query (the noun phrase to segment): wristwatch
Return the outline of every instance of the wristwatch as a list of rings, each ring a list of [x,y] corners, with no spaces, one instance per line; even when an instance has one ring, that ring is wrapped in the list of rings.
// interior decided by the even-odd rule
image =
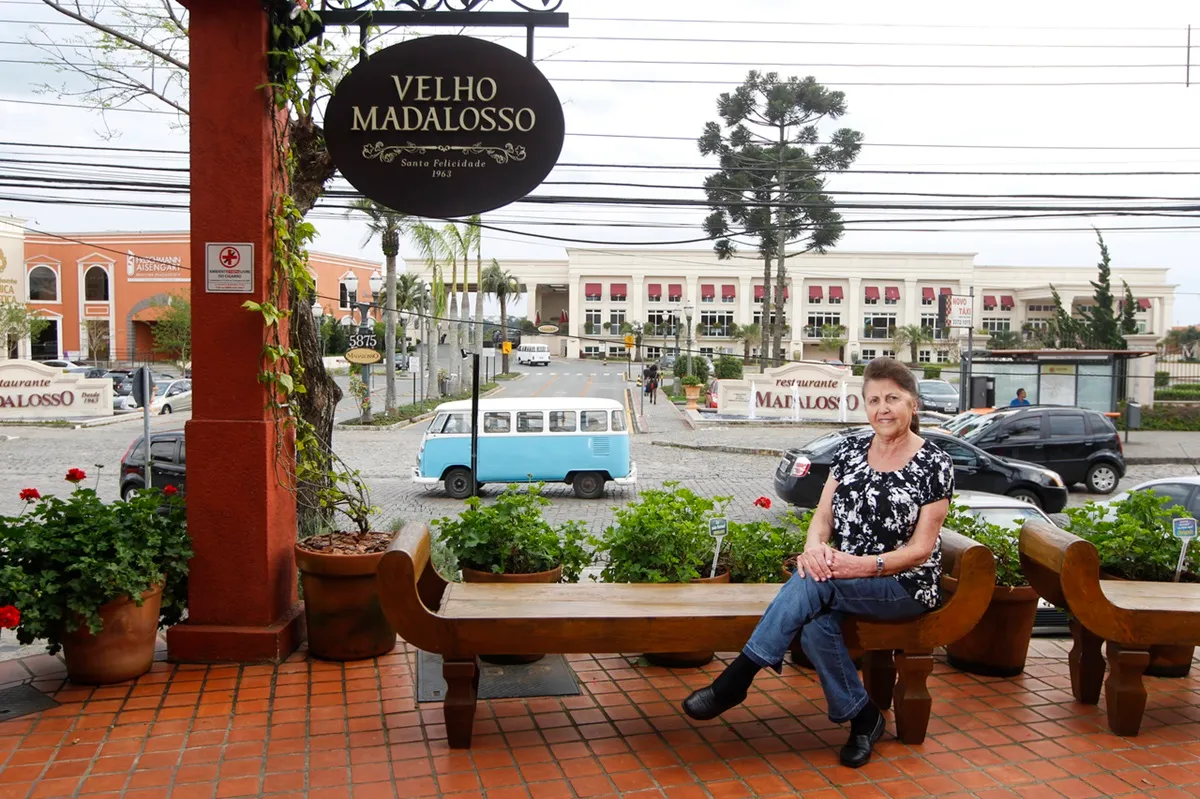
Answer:
[[[884,569],[884,561],[881,555],[877,555],[876,560],[876,576],[882,576]]]

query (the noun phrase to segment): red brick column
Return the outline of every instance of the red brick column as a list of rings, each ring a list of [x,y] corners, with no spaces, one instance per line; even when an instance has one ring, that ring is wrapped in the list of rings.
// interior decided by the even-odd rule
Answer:
[[[241,307],[246,300],[267,301],[271,263],[272,194],[278,180],[275,166],[274,111],[262,87],[266,82],[268,23],[261,4],[255,0],[192,0],[190,4],[191,286],[195,396],[192,419],[187,425],[188,519],[195,550],[189,585],[189,620],[168,632],[169,658],[180,661],[257,661],[285,659],[303,639],[303,618],[297,596],[293,545],[296,535],[295,498],[282,486],[277,467],[278,431],[257,378],[265,335],[262,317]],[[248,242],[254,245],[254,291],[249,294],[206,293],[205,242]]]

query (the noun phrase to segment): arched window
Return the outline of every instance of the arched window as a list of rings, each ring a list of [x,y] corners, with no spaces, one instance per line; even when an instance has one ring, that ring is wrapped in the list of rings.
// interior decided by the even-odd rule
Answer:
[[[28,279],[29,301],[34,302],[54,302],[58,301],[57,273],[52,269],[45,266],[37,266],[29,272]]]
[[[92,302],[105,302],[109,300],[109,284],[107,272],[101,266],[92,266],[85,274],[85,301]]]

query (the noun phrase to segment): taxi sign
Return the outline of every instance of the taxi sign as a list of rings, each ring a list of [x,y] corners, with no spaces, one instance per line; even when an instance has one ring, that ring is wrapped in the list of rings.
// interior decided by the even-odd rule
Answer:
[[[1189,517],[1187,518],[1174,518],[1172,524],[1172,531],[1175,538],[1182,540],[1190,540],[1196,538],[1197,534],[1197,519]]]

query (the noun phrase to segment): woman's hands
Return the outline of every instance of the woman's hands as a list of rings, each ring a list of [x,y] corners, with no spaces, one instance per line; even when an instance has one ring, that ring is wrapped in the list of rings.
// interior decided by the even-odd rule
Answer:
[[[831,579],[841,579],[874,577],[877,573],[877,566],[874,556],[855,556],[832,548],[826,543],[808,545],[803,553],[797,556],[797,571],[802,577],[806,576],[817,581],[825,581]]]

